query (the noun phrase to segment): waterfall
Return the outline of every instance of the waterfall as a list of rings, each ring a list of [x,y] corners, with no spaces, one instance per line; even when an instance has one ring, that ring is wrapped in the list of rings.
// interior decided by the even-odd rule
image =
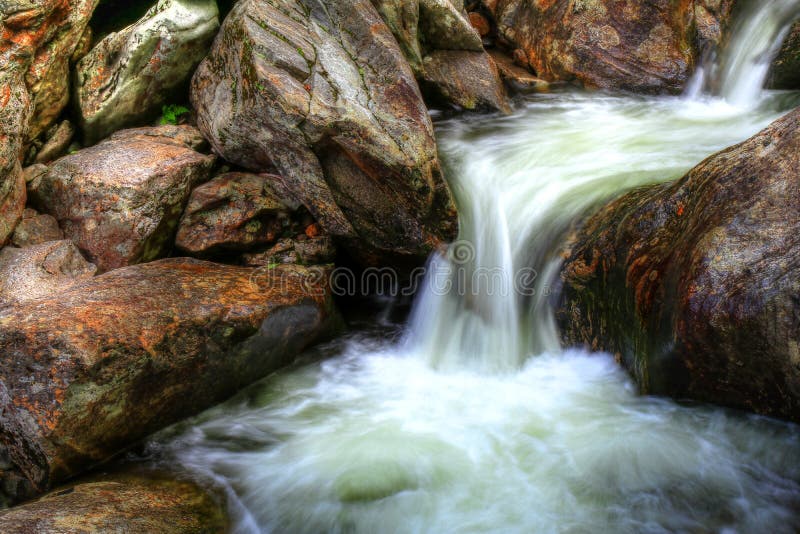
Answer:
[[[685,93],[688,98],[696,99],[705,94],[721,97],[731,105],[742,107],[754,107],[759,101],[772,63],[780,49],[781,45],[791,28],[793,21],[800,17],[800,0],[759,0],[747,2],[733,28],[729,42],[722,54],[711,54],[699,67],[687,86]]]
[[[305,364],[266,378],[227,403],[159,435],[147,447],[158,465],[224,489],[235,533],[331,533],[547,532],[800,532],[800,428],[707,406],[690,406],[639,395],[630,378],[609,355],[561,349],[550,303],[550,287],[560,268],[557,251],[571,225],[593,207],[633,187],[677,179],[710,154],[748,138],[800,102],[800,94],[764,93],[755,106],[733,106],[721,100],[565,92],[540,95],[520,104],[511,116],[465,115],[436,124],[440,155],[460,209],[460,239],[431,259],[409,323],[389,332],[355,331],[303,356]],[[780,31],[757,24],[752,31],[780,36]],[[753,51],[737,42],[731,50]],[[743,69],[754,60],[736,60]]]

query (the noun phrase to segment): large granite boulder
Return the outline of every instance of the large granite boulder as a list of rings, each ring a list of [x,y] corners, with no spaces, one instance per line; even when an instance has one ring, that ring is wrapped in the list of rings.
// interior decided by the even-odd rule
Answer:
[[[163,106],[177,97],[176,92],[183,88],[199,63],[204,58],[219,27],[216,0],[160,0],[137,23],[103,38],[76,66],[76,104],[79,110],[85,143],[90,144],[124,127],[140,125],[157,115]]]
[[[442,101],[469,110],[491,110],[510,111],[504,87],[492,58],[484,51],[481,35],[472,25],[461,0],[371,0],[374,5],[396,38],[404,54],[429,98],[435,103]]]
[[[213,534],[226,532],[228,526],[224,508],[202,489],[190,482],[132,474],[116,474],[95,480],[81,481],[60,488],[34,501],[0,513],[0,531],[17,534],[112,533],[158,533]]]
[[[47,173],[32,181],[28,186],[32,203],[41,211],[56,217],[68,239],[72,239],[91,261],[102,271],[156,259],[171,251],[176,229],[192,188],[210,177],[215,158],[195,151],[204,142],[198,131],[190,126],[165,126],[120,131],[101,143],[60,159],[52,164]]]
[[[201,64],[193,78],[191,94],[199,126],[219,154],[231,162],[259,173],[276,166],[287,189],[309,210],[318,222],[363,262],[419,263],[441,242],[455,237],[457,222],[455,208],[440,169],[432,125],[413,74],[391,33],[368,0],[341,1],[279,0],[272,2],[240,0],[226,19],[208,57]]]
[[[733,4],[733,0],[698,0],[679,2],[668,0],[588,0],[577,2],[570,0],[499,0],[492,5],[501,37],[527,53],[529,62],[538,75],[546,80],[575,82],[587,87],[653,93],[678,93],[682,91],[701,55],[721,41]]]
[[[300,351],[331,330],[336,318],[324,270],[285,265],[263,270],[220,265],[186,258],[165,260],[117,269],[53,295],[0,309],[0,457],[10,458],[11,469],[0,470],[0,486],[26,478],[35,491],[44,491],[63,480],[105,460],[153,432],[218,403],[250,383],[291,362]]]
[[[7,247],[0,250],[0,306],[25,302],[44,296],[52,295],[69,287],[92,277],[96,272],[96,267],[84,259],[75,245],[69,240],[54,241],[22,248]]]
[[[677,182],[637,189],[603,207],[577,231],[562,271],[563,288],[558,316],[566,345],[585,344],[593,349],[613,352],[632,373],[644,392],[712,402],[800,422],[800,108],[745,142],[710,157]]]

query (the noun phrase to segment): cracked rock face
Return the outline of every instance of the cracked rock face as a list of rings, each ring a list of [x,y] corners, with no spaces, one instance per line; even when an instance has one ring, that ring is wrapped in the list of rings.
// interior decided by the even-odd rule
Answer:
[[[72,240],[102,272],[162,257],[171,250],[177,225],[193,187],[207,180],[216,158],[192,150],[202,144],[202,138],[196,129],[186,126],[162,126],[164,127],[124,130],[116,133],[102,143],[57,160],[46,173],[29,184],[31,200],[38,210],[56,217],[67,238]]]
[[[122,268],[86,281],[51,296],[0,308],[0,399],[0,458],[10,458],[10,468],[0,469],[0,489],[25,478],[38,493],[105,460],[153,432],[225,400],[245,386],[287,364],[306,347],[338,324],[325,270],[286,266],[262,270],[222,265],[186,258],[175,258]]]
[[[568,0],[497,0],[494,10],[500,35],[524,50],[537,75],[549,81],[575,82],[587,87],[651,93],[680,93],[689,78],[703,49],[719,42],[732,7],[733,0],[692,0],[677,2],[670,0],[583,0],[579,2]]]
[[[708,158],[677,182],[639,188],[608,204],[588,220],[574,238],[562,272],[563,288],[559,319],[566,344],[583,344],[615,354],[636,378],[644,392],[732,406],[800,422],[800,179],[800,108],[743,143]]]
[[[90,144],[124,127],[140,124],[158,113],[163,105],[169,102],[176,91],[182,88],[199,63],[205,56],[219,26],[216,0],[160,0],[140,21],[118,32],[110,34],[97,44],[77,65],[75,94],[85,140]]]
[[[510,111],[505,89],[493,60],[484,50],[480,35],[470,22],[461,1],[441,0],[371,0],[374,5],[396,38],[404,54],[419,80],[423,83],[427,96],[438,103],[442,102],[470,110]]]
[[[457,228],[455,207],[440,168],[432,126],[413,74],[388,28],[368,0],[343,3],[332,0],[279,0],[272,2],[241,0],[226,19],[208,57],[201,64],[193,78],[191,95],[200,127],[215,149],[227,160],[259,173],[276,166],[287,189],[308,209],[323,228],[363,262],[418,263],[441,242],[454,238]]]

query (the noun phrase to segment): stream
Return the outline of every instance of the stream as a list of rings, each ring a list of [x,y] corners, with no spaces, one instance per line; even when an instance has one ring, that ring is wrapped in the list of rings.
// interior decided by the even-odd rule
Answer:
[[[460,116],[436,120],[440,153],[461,214],[461,238],[445,253],[433,254],[407,324],[379,324],[356,331],[308,353],[307,363],[266,378],[223,405],[157,435],[147,446],[149,461],[225,491],[236,532],[394,532],[623,533],[632,532],[795,532],[800,530],[800,429],[786,423],[712,407],[638,395],[635,385],[610,356],[560,347],[550,305],[552,284],[558,270],[557,251],[569,226],[596,205],[634,186],[676,179],[712,153],[748,138],[800,102],[798,94],[762,90],[770,58],[799,8],[797,1],[775,0],[759,3],[740,26],[719,66],[702,68],[682,97],[649,97],[568,91],[520,99],[512,116]]]

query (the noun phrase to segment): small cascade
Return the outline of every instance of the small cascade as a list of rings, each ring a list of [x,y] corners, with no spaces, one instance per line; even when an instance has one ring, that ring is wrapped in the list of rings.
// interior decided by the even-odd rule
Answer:
[[[710,54],[701,64],[687,86],[685,94],[689,99],[696,99],[706,94],[721,97],[730,104],[739,107],[755,107],[760,101],[771,63],[775,58],[794,21],[800,18],[800,0],[761,0],[750,2],[744,7],[732,32],[729,43],[722,54]]]

